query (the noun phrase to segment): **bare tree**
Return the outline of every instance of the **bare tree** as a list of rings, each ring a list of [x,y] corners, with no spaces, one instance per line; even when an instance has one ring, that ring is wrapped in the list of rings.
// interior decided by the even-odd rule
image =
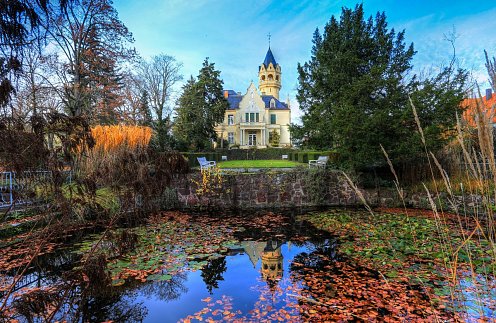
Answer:
[[[144,117],[141,110],[141,95],[142,91],[140,86],[137,81],[135,76],[130,73],[123,74],[122,82],[123,86],[121,89],[122,105],[118,107],[118,112],[121,116],[121,117],[125,122],[137,125],[139,124],[143,124]]]
[[[173,57],[165,54],[161,54],[153,57],[150,61],[142,60],[138,66],[138,78],[141,88],[148,93],[151,104],[151,107],[159,123],[162,123],[171,117],[172,110],[171,97],[174,91],[174,86],[183,79],[180,71],[182,64]]]

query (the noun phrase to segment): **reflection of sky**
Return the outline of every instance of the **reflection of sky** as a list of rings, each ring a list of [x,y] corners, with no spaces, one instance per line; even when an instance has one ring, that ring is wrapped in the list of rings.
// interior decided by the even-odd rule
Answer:
[[[222,294],[233,297],[233,309],[242,311],[244,316],[254,308],[255,303],[259,300],[260,290],[266,290],[267,283],[262,280],[261,273],[261,261],[258,262],[255,268],[246,254],[242,253],[240,254],[226,257],[227,269],[223,276],[224,280],[219,281],[219,289],[213,289],[213,295],[209,294],[201,276],[201,271],[192,272],[188,273],[187,279],[184,285],[188,291],[180,296],[177,300],[166,302],[153,297],[149,298],[140,295],[134,302],[143,302],[148,310],[148,314],[145,319],[145,322],[176,322],[180,319],[197,312],[206,306],[206,302],[200,300],[212,296],[212,302],[221,298]],[[281,250],[283,257],[283,280],[284,284],[289,284],[289,266],[295,255],[304,252],[308,252],[308,248],[304,247],[300,247],[286,243],[282,245]]]
[[[460,279],[459,286],[463,292],[461,296],[465,301],[458,305],[470,316],[469,322],[477,322],[476,318],[480,318],[482,312],[485,317],[496,321],[496,299],[496,290],[487,284],[485,279],[479,275],[477,285],[480,287],[476,287],[472,279],[470,278]],[[481,289],[483,293],[480,293]]]

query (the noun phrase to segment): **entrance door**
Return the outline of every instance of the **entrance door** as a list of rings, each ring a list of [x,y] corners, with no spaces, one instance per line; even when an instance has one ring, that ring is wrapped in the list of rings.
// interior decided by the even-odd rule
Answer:
[[[248,145],[251,146],[256,146],[256,134],[248,134]]]

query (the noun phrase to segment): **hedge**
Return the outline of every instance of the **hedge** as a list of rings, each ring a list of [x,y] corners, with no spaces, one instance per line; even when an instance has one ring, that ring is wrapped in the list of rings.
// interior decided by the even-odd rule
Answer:
[[[296,150],[289,148],[265,148],[263,149],[217,149],[216,152],[221,156],[227,156],[228,160],[274,160],[281,159],[283,155],[288,155],[288,160],[290,154]]]

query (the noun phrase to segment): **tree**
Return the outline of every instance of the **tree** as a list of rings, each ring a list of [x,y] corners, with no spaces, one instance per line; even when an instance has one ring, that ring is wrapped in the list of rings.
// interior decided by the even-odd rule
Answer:
[[[269,141],[270,145],[274,147],[278,147],[280,142],[280,135],[275,129],[269,133]]]
[[[50,15],[46,18],[45,26],[63,59],[60,76],[63,84],[63,94],[62,98],[67,111],[71,116],[87,115],[92,121],[114,122],[116,117],[114,109],[121,103],[116,95],[120,86],[121,75],[118,65],[134,56],[134,50],[128,48],[129,44],[133,42],[132,36],[124,24],[119,20],[118,15],[110,0],[73,0],[64,7],[60,6],[54,7]]]
[[[174,132],[176,137],[181,141],[189,144],[189,149],[199,151],[209,147],[211,142],[217,139],[217,134],[214,126],[223,120],[225,111],[228,107],[228,103],[223,94],[223,82],[220,78],[220,71],[216,70],[214,64],[209,62],[207,57],[196,80],[192,76],[183,87],[183,92],[179,99],[176,109],[177,116],[175,121]]]
[[[171,148],[172,139],[170,134],[171,128],[171,120],[172,106],[170,103],[174,88],[178,82],[182,80],[182,76],[180,72],[182,64],[173,57],[165,54],[162,54],[152,57],[151,61],[141,60],[138,66],[138,73],[137,77],[142,93],[146,92],[147,98],[151,104],[151,109],[155,113],[156,121],[152,124],[156,133],[156,144],[160,150]]]
[[[339,152],[342,161],[355,168],[367,166],[377,166],[385,163],[380,147],[383,145],[395,162],[407,160],[418,157],[405,147],[421,146],[409,101],[410,94],[422,114],[423,126],[431,128],[428,134],[430,143],[436,143],[436,147],[446,139],[443,132],[455,124],[455,112],[459,110],[459,104],[463,96],[463,88],[467,73],[463,70],[453,71],[451,67],[445,68],[437,76],[421,81],[415,75],[408,77],[412,67],[411,61],[415,53],[413,44],[405,45],[405,31],[396,33],[394,29],[388,30],[385,13],[379,13],[366,19],[361,3],[353,9],[343,8],[339,21],[333,15],[321,35],[318,29],[314,33],[311,60],[302,65],[298,64],[299,81],[297,98],[303,113],[301,126],[291,125],[293,137],[309,147],[323,149],[334,149]]]
[[[26,45],[41,42],[44,38],[44,34],[40,28],[43,16],[49,12],[49,1],[45,0],[32,1],[26,0],[0,0],[0,107],[5,107],[14,91],[11,77],[21,72],[22,68],[23,49]],[[64,7],[68,1],[61,1],[59,6]]]
[[[151,111],[149,106],[149,102],[148,93],[146,90],[143,90],[141,94],[140,100],[139,103],[139,111],[142,117],[141,125],[150,126],[152,125],[152,118]]]

